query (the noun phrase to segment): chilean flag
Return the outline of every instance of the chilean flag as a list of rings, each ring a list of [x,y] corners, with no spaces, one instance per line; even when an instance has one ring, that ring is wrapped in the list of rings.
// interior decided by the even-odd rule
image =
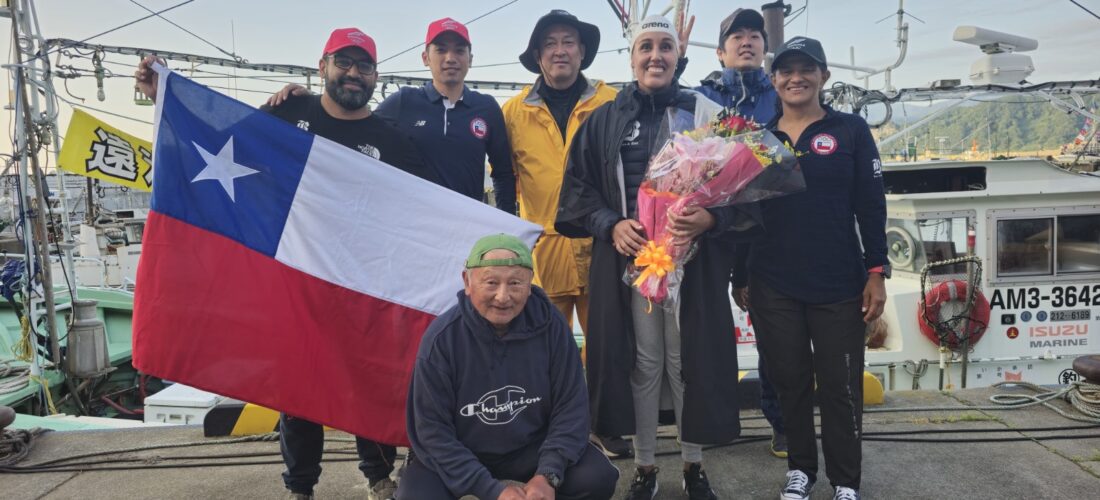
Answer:
[[[142,372],[268,407],[381,442],[398,445],[407,444],[404,409],[413,363],[421,335],[432,320],[455,303],[465,256],[479,237],[495,233],[515,234],[533,246],[541,228],[296,127],[160,67],[157,109],[152,210],[147,220],[137,277],[133,324],[133,363]]]

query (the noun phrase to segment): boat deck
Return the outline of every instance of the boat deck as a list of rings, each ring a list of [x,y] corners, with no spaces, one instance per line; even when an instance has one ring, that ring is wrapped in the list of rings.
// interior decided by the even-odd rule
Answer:
[[[886,393],[886,405],[874,407],[864,417],[863,495],[867,498],[962,498],[973,499],[1038,498],[1093,498],[1100,489],[1100,428],[1066,430],[1088,424],[1069,420],[1042,406],[1006,411],[967,410],[968,406],[990,405],[989,396],[1007,389],[980,388],[944,393],[932,391],[902,391]],[[25,474],[0,473],[0,490],[5,498],[83,499],[92,496],[136,499],[197,498],[278,498],[284,494],[280,474],[282,469],[276,441],[203,445],[124,453],[103,457],[95,467],[151,467],[137,470],[72,471]],[[769,429],[757,410],[743,412],[744,442],[710,449],[705,454],[705,466],[719,497],[739,499],[775,498],[786,469],[786,461],[772,456],[768,450]],[[23,466],[86,453],[183,443],[213,443],[221,439],[204,439],[198,426],[52,432],[40,436]],[[333,432],[329,437],[323,475],[315,493],[318,498],[366,498],[366,484],[356,468],[354,446],[346,434]],[[663,428],[658,463],[661,468],[659,499],[681,498],[678,451],[670,428]],[[948,440],[967,439],[1023,439],[1017,442],[937,443],[878,441],[883,438]],[[616,495],[621,497],[629,486],[633,466],[628,459],[614,462],[622,471]],[[831,499],[831,489],[823,476],[813,493],[813,499]],[[932,430],[949,431],[943,434],[887,435],[882,433]],[[957,408],[949,411],[909,411],[904,409],[929,406]],[[1062,436],[1070,439],[1042,440],[1043,436]],[[130,462],[106,462],[118,458],[138,459]],[[1025,429],[1052,427],[1060,430],[1030,431]],[[1060,401],[1055,404],[1073,413],[1069,405]],[[894,412],[876,412],[881,408],[902,410]],[[260,462],[252,465],[233,465],[245,462]]]

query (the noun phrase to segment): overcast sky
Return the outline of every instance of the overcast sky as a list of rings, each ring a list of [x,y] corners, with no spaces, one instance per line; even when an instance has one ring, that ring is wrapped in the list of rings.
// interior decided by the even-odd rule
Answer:
[[[535,77],[516,62],[537,19],[552,7],[567,9],[585,21],[598,25],[602,34],[600,51],[627,47],[611,9],[605,0],[488,0],[454,1],[432,0],[373,1],[330,0],[290,1],[196,0],[163,15],[209,41],[252,62],[274,62],[315,66],[330,30],[355,25],[376,39],[381,60],[423,42],[428,22],[447,16],[465,22],[504,5],[500,10],[470,24],[475,64],[468,79],[531,82]],[[981,55],[977,47],[951,41],[952,30],[961,25],[975,25],[1037,39],[1040,48],[1032,53],[1037,71],[1028,79],[1033,82],[1100,78],[1100,21],[1067,0],[908,0],[904,8],[924,23],[909,17],[910,43],[906,61],[894,74],[894,87],[919,87],[941,78],[967,79],[968,66]],[[881,68],[898,57],[895,35],[896,0],[810,0],[806,11],[789,22],[785,36],[807,35],[821,40],[831,61],[849,62],[849,47],[855,46],[856,65]],[[131,0],[51,0],[38,2],[40,26],[45,37],[81,40],[148,14]],[[98,102],[93,78],[84,77],[68,81],[69,95],[60,79],[54,84],[65,99],[83,98],[85,104],[145,121],[152,119],[152,108],[133,105],[132,69],[115,63],[134,64],[137,57],[108,54],[106,68],[121,76],[106,81],[106,101]],[[222,56],[216,49],[160,19],[151,18],[91,40],[96,43]],[[715,44],[720,20],[737,6],[758,7],[762,0],[750,3],[710,0],[691,0],[690,11],[698,17],[691,39]],[[615,82],[631,78],[626,51],[600,54],[586,75]],[[690,47],[688,54],[691,61],[682,81],[693,84],[718,67],[713,49]],[[428,77],[420,60],[420,47],[383,63],[379,70]],[[237,80],[237,98],[256,106],[262,102],[266,93],[281,87],[279,83]],[[137,136],[151,137],[150,125],[90,112]],[[136,0],[154,11],[169,7],[184,0]],[[61,57],[61,63],[91,70],[90,60]],[[3,23],[1,49],[10,52],[10,24]],[[72,107],[62,103],[59,118],[63,135]],[[834,79],[858,83],[849,71],[833,69]],[[1086,7],[1100,14],[1100,0],[1077,0]],[[234,86],[228,79],[199,80],[211,86]],[[871,87],[880,88],[884,81],[872,78]],[[788,0],[797,10],[805,0]],[[651,11],[668,4],[654,0]],[[0,150],[10,151],[10,144],[3,144]]]

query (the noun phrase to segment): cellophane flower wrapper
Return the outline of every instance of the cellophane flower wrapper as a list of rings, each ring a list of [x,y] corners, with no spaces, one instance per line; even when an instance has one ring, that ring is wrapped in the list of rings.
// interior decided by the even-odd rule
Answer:
[[[713,128],[704,127],[684,133],[674,133],[650,162],[645,179],[638,192],[638,220],[644,226],[648,242],[624,275],[624,281],[637,289],[641,295],[669,310],[676,310],[684,265],[694,255],[695,241],[678,240],[668,233],[669,213],[681,213],[688,207],[711,208],[760,201],[804,190],[805,184],[795,153],[766,130],[755,130],[722,138]],[[751,127],[751,122],[742,121],[737,126]]]

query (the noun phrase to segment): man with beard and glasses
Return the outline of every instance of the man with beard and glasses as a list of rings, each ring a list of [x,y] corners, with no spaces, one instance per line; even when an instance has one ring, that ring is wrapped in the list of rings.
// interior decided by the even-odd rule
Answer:
[[[508,137],[501,109],[493,97],[469,89],[463,84],[472,62],[470,35],[465,25],[450,18],[443,18],[431,23],[428,28],[422,59],[424,65],[430,69],[433,79],[422,87],[406,86],[386,98],[374,112],[409,136],[423,154],[426,162],[447,188],[478,200],[484,200],[485,159],[489,159],[497,207],[511,214],[516,214],[516,183]],[[307,89],[298,85],[290,84],[267,100],[270,105],[279,106],[289,96],[307,95]]]
[[[425,165],[415,147],[406,136],[373,114],[367,104],[375,87],[377,54],[374,40],[355,27],[332,31],[319,63],[319,70],[325,82],[325,93],[321,95],[290,96],[276,108],[264,105],[261,109],[316,135],[329,139],[424,179],[438,183],[438,177]],[[319,480],[324,439],[323,427],[319,424],[283,413],[280,418],[280,442],[282,455],[287,469],[282,475],[291,499],[312,499],[313,489]],[[396,451],[395,447],[356,437],[356,447],[361,460],[359,467],[368,480],[370,487],[368,497],[373,500],[391,499],[396,489],[396,484],[391,478]],[[157,90],[157,79],[150,66],[156,59],[150,56],[143,60],[135,74],[139,89],[155,101]]]

